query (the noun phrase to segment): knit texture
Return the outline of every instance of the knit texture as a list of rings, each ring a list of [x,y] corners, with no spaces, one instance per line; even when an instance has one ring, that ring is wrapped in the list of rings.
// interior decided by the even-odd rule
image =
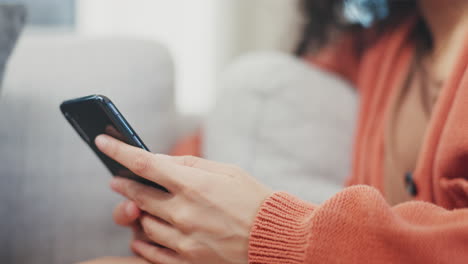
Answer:
[[[250,263],[260,264],[261,263],[289,263],[293,264],[304,263],[310,227],[310,220],[313,210],[313,206],[285,193],[276,193],[268,199],[264,203],[253,226],[250,242],[250,249],[249,253]]]
[[[468,255],[466,248],[468,241],[468,210],[460,210],[451,212],[426,202],[412,202],[391,208],[377,190],[368,186],[356,186],[347,188],[319,207],[303,202],[294,197],[284,193],[276,193],[264,202],[259,212],[251,233],[249,253],[249,264],[259,264],[340,263],[436,263],[467,263]]]

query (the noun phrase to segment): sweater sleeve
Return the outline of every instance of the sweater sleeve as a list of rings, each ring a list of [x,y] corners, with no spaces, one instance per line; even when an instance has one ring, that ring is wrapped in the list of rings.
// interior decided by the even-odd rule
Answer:
[[[468,209],[449,211],[429,203],[421,202],[409,202],[391,208],[377,190],[366,186],[355,186],[346,189],[320,206],[309,204],[284,193],[277,193],[267,199],[260,209],[252,229],[249,248],[249,264],[271,264],[280,263],[284,264],[335,263],[468,263]]]

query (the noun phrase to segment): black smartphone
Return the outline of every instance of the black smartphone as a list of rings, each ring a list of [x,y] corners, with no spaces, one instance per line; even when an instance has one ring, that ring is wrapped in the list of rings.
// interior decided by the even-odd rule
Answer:
[[[164,187],[136,175],[128,169],[110,158],[100,151],[95,144],[95,138],[99,135],[106,134],[122,141],[130,145],[150,151],[110,99],[102,95],[93,95],[84,97],[65,101],[60,106],[62,113],[79,135],[97,155],[113,175],[130,179],[166,191]]]

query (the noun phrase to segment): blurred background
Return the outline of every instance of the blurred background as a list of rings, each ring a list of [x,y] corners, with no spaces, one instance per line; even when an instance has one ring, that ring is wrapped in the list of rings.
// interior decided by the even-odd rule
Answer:
[[[129,231],[112,223],[112,209],[122,199],[108,188],[110,173],[66,121],[58,107],[65,100],[93,94],[110,96],[151,151],[176,155],[200,155],[208,159],[237,165],[273,189],[287,191],[309,201],[320,203],[341,189],[349,170],[356,101],[354,91],[345,81],[291,54],[299,38],[302,23],[297,0],[0,0],[0,82],[0,131],[0,263],[45,263],[50,264],[73,263],[106,255],[129,255]]]
[[[176,72],[176,104],[181,113],[206,113],[214,103],[216,77],[223,68],[239,55],[257,50],[280,50],[291,51],[296,41],[299,23],[297,13],[297,0],[201,0],[197,1],[181,0],[17,0],[0,0],[0,2],[16,2],[25,3],[28,7],[28,28],[25,33],[39,34],[55,32],[65,34],[75,34],[92,37],[110,36],[127,37],[157,41],[169,48],[175,62]]]

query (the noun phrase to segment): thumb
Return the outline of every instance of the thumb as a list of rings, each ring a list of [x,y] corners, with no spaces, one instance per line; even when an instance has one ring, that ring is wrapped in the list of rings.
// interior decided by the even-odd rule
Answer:
[[[141,215],[141,211],[136,205],[136,204],[131,201],[124,201],[117,205],[115,209],[114,210],[113,217],[116,224],[123,226],[130,226],[134,224],[140,216]]]

